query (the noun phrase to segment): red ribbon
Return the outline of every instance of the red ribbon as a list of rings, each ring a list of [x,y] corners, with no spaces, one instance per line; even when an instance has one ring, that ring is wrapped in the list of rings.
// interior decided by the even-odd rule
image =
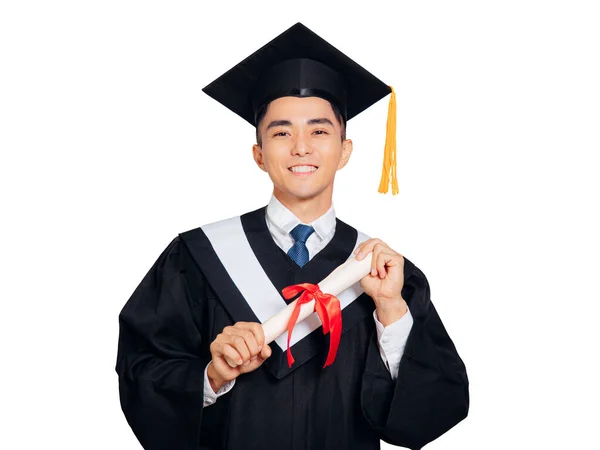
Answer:
[[[290,347],[290,342],[293,329],[297,321],[300,311],[301,305],[309,302],[314,299],[315,301],[315,309],[322,323],[324,334],[330,333],[330,346],[326,362],[323,368],[332,364],[335,359],[341,336],[342,326],[342,320],[340,304],[339,300],[333,295],[329,294],[324,294],[317,284],[303,283],[283,288],[282,293],[286,299],[290,299],[302,292],[296,303],[294,310],[288,324],[287,354],[288,364],[290,368],[294,362]]]

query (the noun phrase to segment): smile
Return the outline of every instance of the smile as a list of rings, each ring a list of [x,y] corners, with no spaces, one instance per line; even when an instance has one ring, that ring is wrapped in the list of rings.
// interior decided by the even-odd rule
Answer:
[[[316,171],[318,169],[316,166],[308,165],[300,165],[296,166],[293,166],[287,169],[296,174],[309,174]]]

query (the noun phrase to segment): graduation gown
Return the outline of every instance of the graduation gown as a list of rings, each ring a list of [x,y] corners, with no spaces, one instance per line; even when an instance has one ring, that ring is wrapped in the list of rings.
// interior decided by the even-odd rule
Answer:
[[[285,336],[271,343],[272,355],[256,371],[239,376],[230,392],[220,397],[216,403],[203,409],[204,370],[211,359],[209,345],[224,328],[239,321],[263,322],[287,304],[280,291],[287,285],[305,282],[318,283],[352,255],[353,249],[367,237],[337,218],[334,238],[301,269],[273,241],[266,224],[264,207],[253,212],[181,233],[169,243],[126,303],[119,316],[120,331],[116,366],[122,411],[141,445],[147,450],[250,449],[380,449],[380,440],[417,450],[466,418],[469,406],[468,380],[465,368],[430,299],[430,289],[425,275],[405,256],[403,296],[408,305],[414,320],[400,364],[398,378],[394,381],[380,356],[373,316],[374,302],[357,284],[338,296],[342,304],[343,331],[335,362],[323,370],[329,344],[329,335],[323,335],[316,313],[295,327],[292,337],[293,367],[288,367],[285,350]]]

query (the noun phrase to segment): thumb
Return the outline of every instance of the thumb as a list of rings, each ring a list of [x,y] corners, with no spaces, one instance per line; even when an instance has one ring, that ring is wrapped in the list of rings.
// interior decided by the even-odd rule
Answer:
[[[272,355],[272,351],[269,345],[264,345],[259,355],[258,354],[259,359],[265,360]]]
[[[249,360],[249,364],[245,366],[243,365],[238,366],[241,373],[246,373],[251,372],[255,370],[262,365],[267,358],[271,356],[272,352],[271,348],[267,345],[264,345],[260,353],[256,355],[256,356]]]
[[[260,367],[264,361],[258,354],[253,360],[252,358],[247,366],[240,366],[240,370],[244,373],[248,373],[253,371]]]
[[[241,373],[248,373],[253,371],[257,369],[264,363],[265,359],[261,357],[260,353],[253,358],[249,360],[249,364],[245,366],[243,365],[239,366]]]

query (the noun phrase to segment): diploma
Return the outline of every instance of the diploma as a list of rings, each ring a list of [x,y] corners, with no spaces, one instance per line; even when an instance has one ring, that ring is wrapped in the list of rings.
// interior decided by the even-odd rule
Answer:
[[[318,285],[322,292],[336,296],[357,282],[371,272],[372,253],[369,253],[365,258],[360,261],[356,260],[354,256],[331,272],[325,279],[321,281]],[[285,308],[262,324],[265,337],[265,342],[269,344],[281,335],[287,330],[288,324],[298,300],[295,300]],[[302,321],[315,311],[315,299],[309,302],[301,305],[298,321]]]

